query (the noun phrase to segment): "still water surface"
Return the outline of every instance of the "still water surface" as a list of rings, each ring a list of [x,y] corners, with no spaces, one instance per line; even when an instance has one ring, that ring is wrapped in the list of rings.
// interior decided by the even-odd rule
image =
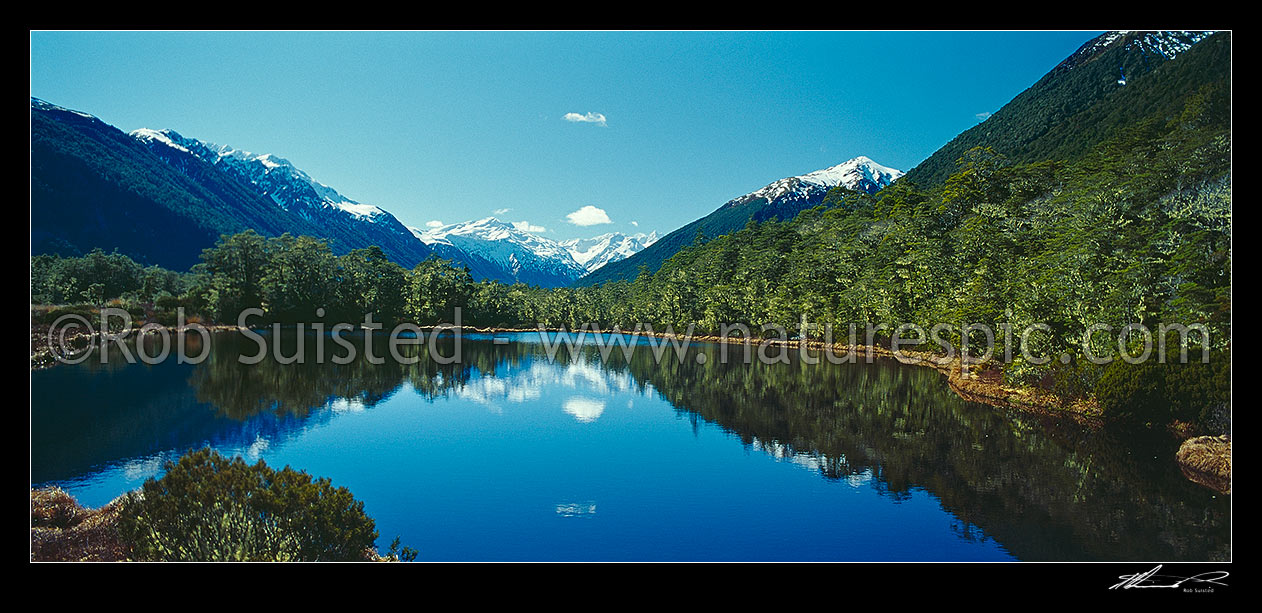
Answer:
[[[279,467],[289,465],[350,489],[376,521],[382,547],[397,534],[425,560],[951,560],[1204,560],[1230,557],[1230,500],[1186,481],[1173,462],[1174,444],[1162,436],[1136,441],[1136,435],[1086,429],[960,400],[936,371],[879,360],[871,364],[742,364],[735,349],[725,365],[716,346],[694,345],[685,359],[659,362],[642,346],[628,362],[616,350],[607,361],[592,346],[549,359],[537,334],[510,335],[508,344],[466,334],[460,364],[442,365],[425,358],[416,364],[318,361],[309,341],[304,364],[239,364],[238,355],[254,353],[254,344],[234,333],[216,335],[209,359],[201,364],[99,364],[97,359],[32,373],[32,486],[59,484],[88,506],[98,506],[162,473],[163,462],[204,445]]]

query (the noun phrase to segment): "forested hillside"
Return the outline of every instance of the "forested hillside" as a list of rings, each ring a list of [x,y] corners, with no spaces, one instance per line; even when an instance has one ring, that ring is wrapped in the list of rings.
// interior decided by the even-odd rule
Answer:
[[[185,271],[197,261],[200,250],[214,243],[217,237],[251,228],[268,235],[277,235],[287,230],[304,234],[319,234],[319,229],[278,209],[275,205],[203,164],[183,174],[159,159],[133,138],[97,118],[32,99],[31,108],[31,253],[85,254],[94,248],[117,250],[142,262]]]
[[[902,175],[901,171],[882,166],[863,155],[836,166],[799,176],[780,179],[754,192],[732,199],[711,213],[670,232],[642,251],[620,261],[610,263],[585,275],[575,285],[592,285],[610,281],[634,279],[642,268],[650,272],[656,272],[665,261],[687,246],[736,231],[750,221],[787,220],[794,218],[802,211],[822,204],[831,187],[843,187],[866,193],[875,193]]]
[[[1231,32],[1223,32],[1207,36],[1203,33],[1110,32],[1084,44],[1082,48],[983,122],[963,132],[905,175],[902,181],[914,183],[925,189],[939,185],[956,169],[956,161],[973,147],[991,147],[1019,164],[1047,160],[1071,160],[1085,154],[1117,130],[1152,116],[1170,116],[1181,111],[1187,94],[1221,78],[1223,67],[1230,67]],[[1179,61],[1167,61],[1170,54]]]
[[[390,257],[410,267],[429,255],[430,250],[384,210],[365,222],[319,200],[308,185],[294,180],[282,190],[272,183],[256,182],[236,170],[245,163],[222,164],[195,140],[169,144],[133,137],[90,115],[31,98],[31,254],[84,255],[95,249],[122,253],[142,263],[183,271],[198,263],[201,250],[213,245],[220,236],[250,229],[268,237],[287,233],[326,238],[336,253],[377,245]],[[304,196],[316,203],[298,207],[293,201]]]

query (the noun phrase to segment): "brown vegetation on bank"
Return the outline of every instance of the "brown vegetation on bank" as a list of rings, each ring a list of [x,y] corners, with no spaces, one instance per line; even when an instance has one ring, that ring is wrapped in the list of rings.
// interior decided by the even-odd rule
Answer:
[[[118,533],[118,520],[121,507],[121,497],[98,509],[89,509],[79,505],[73,497],[58,487],[31,490],[31,561],[122,561],[128,559],[129,549],[120,541]]]
[[[1183,442],[1176,455],[1176,459],[1184,475],[1190,480],[1225,494],[1231,494],[1231,435],[1203,436],[1191,438]]]

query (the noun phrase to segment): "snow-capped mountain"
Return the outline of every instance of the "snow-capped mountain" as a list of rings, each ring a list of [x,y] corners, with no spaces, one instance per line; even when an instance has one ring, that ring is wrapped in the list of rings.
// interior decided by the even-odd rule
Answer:
[[[723,208],[735,207],[757,202],[778,202],[787,203],[810,200],[820,197],[830,189],[838,186],[873,194],[903,175],[902,171],[883,166],[864,156],[859,156],[841,164],[802,175],[780,179],[758,190],[730,200]]]
[[[903,175],[902,171],[881,165],[865,156],[859,156],[837,165],[805,174],[777,180],[759,189],[730,200],[709,214],[670,233],[633,255],[617,260],[612,260],[585,275],[580,284],[595,284],[618,279],[633,279],[642,265],[654,273],[666,260],[701,236],[707,240],[739,230],[750,221],[762,222],[774,218],[785,220],[794,218],[802,211],[821,204],[831,188],[841,187],[872,194],[887,186]]]
[[[388,214],[376,206],[361,204],[343,196],[332,188],[316,181],[287,160],[271,154],[255,154],[226,146],[184,137],[172,130],[139,129],[132,132],[132,136],[145,143],[158,143],[185,153],[191,154],[236,173],[258,187],[278,205],[287,210],[293,210],[309,220],[314,220],[331,211],[345,213],[364,221],[375,222],[383,220]]]
[[[628,257],[656,241],[657,233],[628,235],[615,232],[591,238],[557,241],[522,230],[513,224],[491,217],[453,224],[431,229],[409,228],[416,237],[440,256],[467,265],[476,279],[486,278],[507,283],[520,282],[550,287],[567,285],[579,277],[608,263]]]
[[[172,130],[139,129],[131,132],[131,136],[144,144],[167,163],[187,174],[195,169],[188,156],[194,157],[213,166],[249,186],[280,208],[309,222],[321,229],[321,237],[334,239],[334,247],[342,249],[378,245],[385,253],[405,267],[411,267],[428,255],[428,250],[417,242],[411,232],[392,215],[379,207],[354,201],[340,194],[334,189],[315,180],[287,160],[272,154],[256,154],[226,146],[185,137]]]
[[[1230,55],[1231,32],[1133,31],[1110,31],[1090,39],[1024,91],[971,128],[965,130],[912,169],[901,180],[924,189],[941,185],[958,170],[957,161],[974,147],[989,147],[1003,154],[1012,163],[1030,163],[1049,159],[1072,160],[1088,151],[1126,122],[1155,114],[1178,115],[1184,109],[1168,107],[1191,89],[1209,84],[1210,78],[1203,68],[1180,68],[1195,64],[1213,64],[1219,54]],[[1155,75],[1157,81],[1150,85],[1139,85]],[[1179,77],[1168,76],[1175,72],[1184,73]]]
[[[320,229],[321,235],[345,246],[379,245],[395,260],[409,268],[431,253],[469,267],[476,279],[487,278],[508,283],[520,282],[549,286],[562,286],[606,263],[627,257],[656,240],[656,235],[626,235],[615,233],[585,240],[573,240],[563,244],[516,228],[513,224],[492,217],[430,229],[409,228],[398,222],[391,214],[377,206],[359,203],[320,183],[282,157],[271,154],[258,154],[183,136],[172,130],[137,129],[129,135],[183,174],[198,174],[202,161],[245,184],[274,205]]]
[[[587,239],[570,239],[559,243],[568,250],[571,255],[584,269],[585,273],[593,271],[609,263],[619,261],[637,253],[657,241],[658,235],[655,231],[648,234],[641,233],[630,235],[616,232],[604,234]]]
[[[414,236],[441,256],[468,265],[476,279],[486,278],[507,283],[520,282],[545,286],[557,286],[566,285],[585,271],[565,247],[550,239],[526,232],[494,217],[458,223],[430,229],[409,228]]]

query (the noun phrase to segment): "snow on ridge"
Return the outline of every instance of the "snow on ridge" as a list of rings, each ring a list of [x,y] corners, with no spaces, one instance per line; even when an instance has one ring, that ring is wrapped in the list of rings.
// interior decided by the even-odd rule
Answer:
[[[1138,48],[1141,52],[1158,54],[1167,59],[1172,59],[1188,50],[1196,43],[1211,35],[1215,31],[1134,31],[1119,30],[1107,32],[1085,43],[1078,50],[1063,61],[1056,68],[1070,70],[1088,61],[1108,47],[1125,40],[1128,51]]]
[[[841,185],[852,186],[865,179],[879,185],[887,184],[904,175],[902,171],[884,166],[877,163],[865,156],[859,156],[841,164],[796,177],[800,180],[829,187],[833,187]]]
[[[140,140],[151,141],[158,141],[172,148],[188,153],[192,153],[188,148],[171,138],[169,130],[157,130],[145,128],[141,128],[133,131],[129,135]]]
[[[444,237],[435,236],[431,234],[429,229],[423,229],[411,226],[406,227],[416,239],[427,245],[439,244],[444,245],[451,245],[452,243]]]
[[[624,259],[642,250],[657,240],[656,231],[649,234],[639,233],[630,235],[619,232],[612,232],[585,239],[570,239],[559,243],[569,251],[573,258],[589,272],[593,271],[606,264]]]
[[[1162,31],[1160,32],[1147,32],[1131,41],[1126,45],[1128,50],[1137,47],[1142,51],[1151,51],[1159,54],[1168,59],[1173,59],[1191,48],[1196,43],[1214,33],[1210,31]]]
[[[385,211],[373,205],[357,203],[350,201],[337,202],[329,203],[332,206],[347,212],[359,218],[370,220],[374,218],[385,214]]]
[[[228,146],[183,137],[171,130],[155,130],[144,128],[132,132],[131,136],[148,142],[157,141],[176,149],[202,158],[212,164],[235,164],[248,179],[257,184],[261,181],[290,180],[299,182],[309,186],[320,202],[285,202],[275,193],[269,194],[276,203],[286,209],[295,204],[331,209],[350,215],[358,220],[373,223],[390,214],[377,206],[360,203],[345,197],[332,188],[315,180],[284,158],[270,153],[258,154]],[[310,218],[309,213],[304,213],[304,217]]]
[[[903,175],[903,171],[881,165],[865,156],[858,156],[840,164],[801,175],[779,179],[758,190],[730,200],[725,206],[738,206],[761,199],[769,201],[787,197],[794,198],[805,198],[818,193],[821,188],[825,189],[840,186],[863,191],[873,191],[881,189]]]
[[[453,246],[465,252],[508,267],[516,274],[529,264],[551,272],[559,270],[577,277],[582,268],[572,257],[568,251],[554,240],[517,229],[512,224],[493,217],[487,217],[482,219],[456,223],[422,231],[413,227],[412,232],[418,239],[427,244],[444,244]]]
[[[79,111],[60,106],[32,96],[30,99],[32,107],[44,111],[59,111],[71,113],[83,117],[91,119],[97,119],[95,116]]]
[[[265,168],[268,173],[277,171],[284,172],[293,178],[308,184],[323,200],[333,205],[344,203],[355,205],[359,203],[343,196],[331,187],[317,181],[312,178],[306,173],[292,164],[289,160],[270,153],[256,154],[226,145],[204,142],[203,144],[221,160],[228,159],[246,163],[256,162]]]
[[[519,229],[512,224],[493,217],[448,224],[437,228],[408,228],[417,239],[429,245],[446,245],[488,261],[497,263],[516,274],[526,271],[543,270],[576,278],[610,262],[621,260],[641,250],[658,238],[655,232],[648,235],[641,233],[630,235],[618,232],[607,233],[590,238],[558,241]]]
[[[1120,30],[1118,31],[1109,31],[1087,42],[1068,58],[1061,63],[1071,69],[1077,65],[1080,59],[1089,57],[1094,55],[1101,50],[1109,46],[1128,35],[1129,31]]]

